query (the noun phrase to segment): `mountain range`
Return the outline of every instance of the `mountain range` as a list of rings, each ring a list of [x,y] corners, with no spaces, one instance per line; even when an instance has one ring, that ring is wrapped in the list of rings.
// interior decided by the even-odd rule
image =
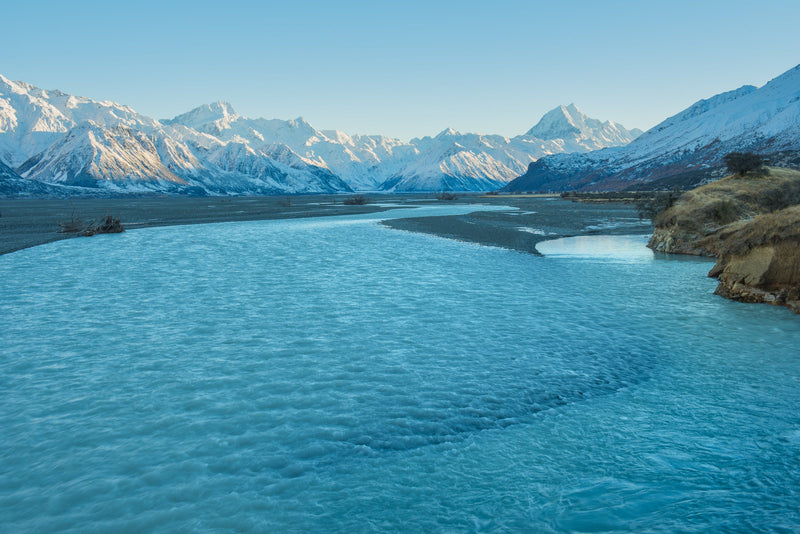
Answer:
[[[0,196],[34,195],[162,194],[223,195],[321,193],[364,191],[516,191],[613,190],[697,185],[724,175],[723,155],[733,151],[753,151],[768,155],[773,165],[800,166],[800,65],[775,78],[760,88],[745,86],[699,101],[644,133],[587,117],[574,104],[556,107],[525,133],[512,138],[446,130],[433,137],[415,138],[407,142],[378,135],[350,135],[334,130],[318,130],[304,120],[254,119],[240,116],[229,103],[215,101],[168,120],[151,119],[124,105],[40,89],[27,83],[11,81],[0,75]]]
[[[408,142],[378,135],[352,136],[336,130],[318,130],[302,118],[287,120],[242,117],[226,102],[217,102],[199,107],[171,119],[158,120],[139,114],[129,107],[114,102],[93,100],[0,77],[0,195],[76,195],[161,193],[207,195],[324,193],[362,191],[477,191],[498,189],[525,171],[530,163],[548,154],[583,152],[627,144],[642,132],[589,118],[572,104],[551,110],[527,133],[511,138],[496,135],[464,134],[448,129],[433,137],[415,138]]]
[[[559,154],[541,158],[530,164],[526,173],[505,186],[505,191],[526,190],[614,190],[645,187],[650,188],[692,187],[726,175],[723,157],[732,151],[762,153],[772,165],[800,166],[800,66],[796,66],[761,87],[746,86],[702,100],[650,129],[625,146],[606,148],[582,154]]]

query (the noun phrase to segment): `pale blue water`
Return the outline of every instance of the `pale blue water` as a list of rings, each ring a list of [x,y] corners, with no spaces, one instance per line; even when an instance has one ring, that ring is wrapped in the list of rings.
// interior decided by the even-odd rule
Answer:
[[[800,319],[782,308],[734,303],[714,296],[708,261],[653,259],[639,238],[604,241],[598,251],[550,248],[546,258],[393,230],[371,223],[370,217],[239,223],[137,230],[118,235],[62,241],[0,257],[0,532],[196,532],[200,531],[331,532],[787,531],[800,531]]]

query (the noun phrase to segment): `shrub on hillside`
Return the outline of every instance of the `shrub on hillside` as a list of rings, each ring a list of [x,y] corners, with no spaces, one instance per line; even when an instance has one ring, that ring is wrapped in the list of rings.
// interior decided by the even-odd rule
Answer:
[[[750,152],[732,152],[725,155],[723,159],[729,172],[743,177],[749,172],[758,170],[763,167],[765,162],[763,156]]]

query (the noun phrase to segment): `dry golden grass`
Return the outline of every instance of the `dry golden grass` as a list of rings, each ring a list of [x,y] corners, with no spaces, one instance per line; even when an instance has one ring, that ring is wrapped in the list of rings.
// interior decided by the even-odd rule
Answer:
[[[676,227],[682,230],[700,235],[708,235],[727,225],[743,219],[750,219],[762,214],[771,213],[800,203],[800,172],[783,168],[768,168],[768,174],[749,174],[745,177],[730,176],[685,193],[674,205],[657,216],[655,222],[658,227]]]
[[[758,216],[751,220],[743,221],[725,229],[720,236],[724,254],[741,255],[757,247],[792,240],[800,242],[800,204],[771,213]]]

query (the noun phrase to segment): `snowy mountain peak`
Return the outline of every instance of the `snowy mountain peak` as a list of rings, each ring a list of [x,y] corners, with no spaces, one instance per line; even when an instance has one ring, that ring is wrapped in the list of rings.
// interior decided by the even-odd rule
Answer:
[[[16,83],[11,80],[0,74],[0,87],[2,87],[7,90],[13,90],[14,86],[17,85]]]
[[[572,136],[580,135],[586,127],[586,122],[587,116],[572,103],[567,106],[561,105],[545,114],[536,125],[527,132],[526,135],[545,140],[560,139]]]
[[[315,134],[318,133],[314,127],[307,121],[301,116],[296,118],[297,119],[286,121],[291,128],[295,128],[300,130],[309,131],[313,131]]]
[[[200,131],[217,131],[228,128],[231,122],[235,121],[241,117],[234,109],[230,103],[222,101],[218,101],[212,103],[203,105],[177,116],[172,119],[160,121],[165,124],[177,124],[196,129]]]
[[[461,133],[449,127],[436,135],[434,139],[442,139],[461,136]]]
[[[59,139],[69,130],[79,124],[89,121],[108,127],[123,125],[145,131],[151,131],[160,126],[156,121],[138,114],[130,108],[110,101],[97,101],[84,97],[71,96],[57,90],[45,90],[23,82],[14,82],[0,75],[0,129],[4,135],[0,136],[0,158],[13,167],[17,166],[46,149]]]
[[[625,145],[642,133],[639,129],[630,131],[618,124],[610,121],[602,121],[588,117],[573,103],[566,106],[562,105],[546,113],[538,123],[522,137],[538,140],[552,141],[559,140],[568,140],[578,142],[588,151],[611,146]]]
[[[25,82],[11,80],[0,74],[0,92],[10,92],[18,94],[25,94],[38,88]]]
[[[234,110],[232,105],[228,102],[224,101],[217,101],[209,105],[209,108],[220,115],[220,118],[230,118],[239,117],[238,113]]]

